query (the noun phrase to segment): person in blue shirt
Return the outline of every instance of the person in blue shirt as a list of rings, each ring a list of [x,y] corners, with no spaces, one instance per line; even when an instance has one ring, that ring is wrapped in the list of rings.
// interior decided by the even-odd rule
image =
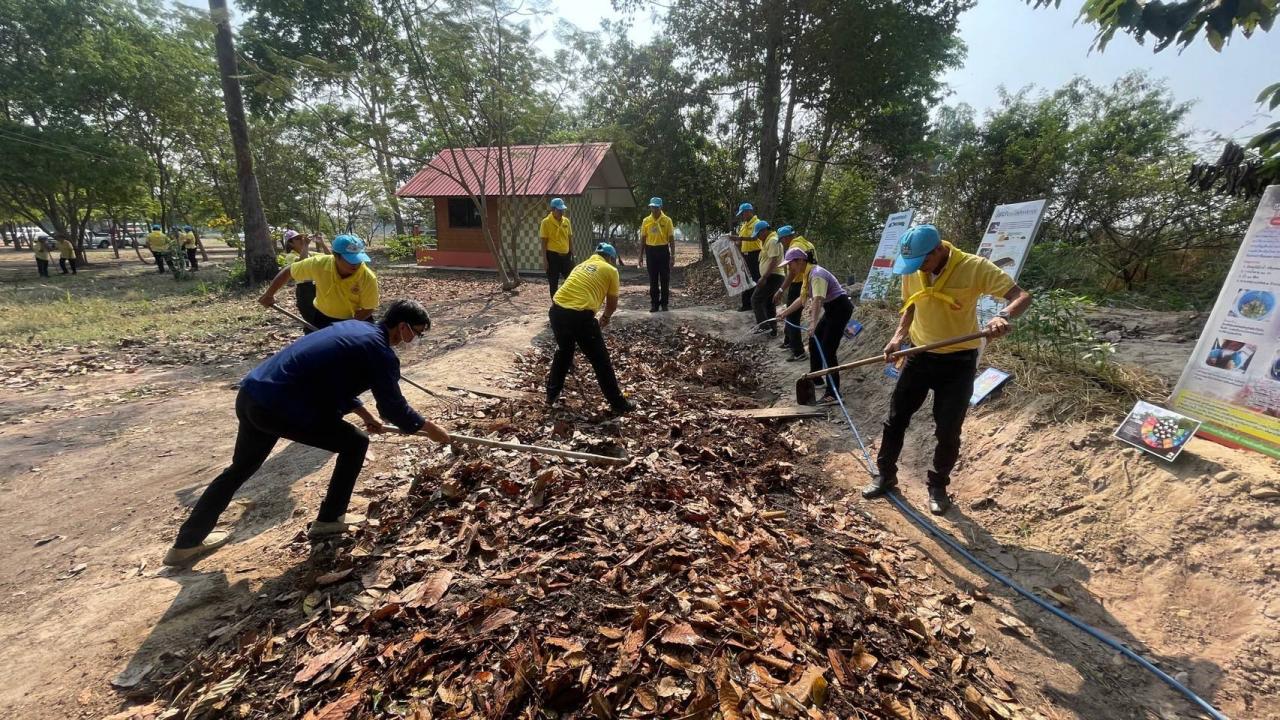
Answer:
[[[212,530],[238,489],[261,467],[280,437],[338,454],[325,498],[307,534],[314,539],[345,533],[348,526],[344,516],[369,444],[367,433],[386,432],[384,425],[365,408],[357,396],[366,391],[372,392],[379,415],[406,434],[421,434],[443,444],[451,439],[444,429],[424,419],[407,402],[399,389],[400,365],[396,350],[416,344],[431,326],[427,311],[414,300],[395,300],[378,324],[357,320],[342,321],[297,340],[255,368],[242,382],[235,405],[239,426],[232,462],[203,492],[164,559],[165,565],[185,567],[229,541],[231,534]],[[364,432],[342,418],[352,412],[364,421]]]

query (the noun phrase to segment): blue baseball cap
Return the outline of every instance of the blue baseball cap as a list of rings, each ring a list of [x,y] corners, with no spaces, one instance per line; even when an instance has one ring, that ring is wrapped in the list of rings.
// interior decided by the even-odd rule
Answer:
[[[738,207],[737,214],[740,215],[745,212],[754,212],[754,209],[751,203],[744,202]]]
[[[765,220],[758,220],[754,225],[752,231],[753,235],[757,235],[764,230],[770,228],[770,223]]]
[[[331,244],[332,251],[351,264],[361,264],[370,262],[370,257],[365,252],[365,243],[355,235],[345,234],[336,237]]]
[[[901,238],[899,242],[899,255],[895,260],[891,271],[897,275],[905,275],[913,273],[919,270],[923,264],[926,256],[941,244],[941,238],[935,226],[927,224],[910,228]]]
[[[662,198],[654,196],[650,199],[648,206],[652,208],[652,207],[663,208],[663,202]]]
[[[777,229],[777,233],[780,239],[788,237],[796,233],[791,225],[785,225]]]
[[[564,200],[560,198],[553,198],[550,203],[550,207],[555,210],[566,210],[567,206]]]
[[[154,224],[152,225],[151,226],[151,230],[154,231],[161,231],[162,227],[158,224]]]
[[[184,225],[182,230],[189,232],[193,230],[192,226],[190,225]]]
[[[617,251],[612,244],[601,242],[595,248],[595,253],[603,255],[614,261],[616,261],[618,257]]]

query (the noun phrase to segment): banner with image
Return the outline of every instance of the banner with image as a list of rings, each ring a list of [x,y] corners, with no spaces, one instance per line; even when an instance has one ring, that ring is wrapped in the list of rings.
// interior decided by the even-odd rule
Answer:
[[[893,282],[892,265],[898,253],[898,242],[909,227],[914,213],[913,209],[888,215],[878,246],[860,296],[861,301],[884,299]]]
[[[990,260],[1017,281],[1032,243],[1038,231],[1046,204],[1045,199],[996,206],[978,247],[977,254]],[[979,328],[983,326],[998,313],[1002,303],[984,295],[978,303]]]
[[[710,248],[715,259],[723,282],[730,297],[739,295],[747,289],[754,287],[755,283],[750,276],[746,267],[745,259],[735,244],[728,235],[724,235],[712,243]]]
[[[1280,275],[1280,184],[1267,187],[1194,351],[1173,392],[1171,407],[1202,422],[1200,433],[1280,458]]]

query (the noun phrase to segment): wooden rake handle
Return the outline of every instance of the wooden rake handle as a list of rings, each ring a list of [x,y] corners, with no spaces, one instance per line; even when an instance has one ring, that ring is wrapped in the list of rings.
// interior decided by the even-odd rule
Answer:
[[[989,336],[986,331],[979,332],[952,338],[892,353],[889,357],[891,361],[934,350]],[[844,370],[865,366],[885,361],[884,355],[878,355],[818,371],[811,372],[802,376],[799,380],[811,380]]]
[[[483,446],[529,453],[549,455],[581,460],[596,463],[614,465],[620,465],[628,463],[629,459],[547,447],[500,441],[450,433],[450,443],[454,443]]]

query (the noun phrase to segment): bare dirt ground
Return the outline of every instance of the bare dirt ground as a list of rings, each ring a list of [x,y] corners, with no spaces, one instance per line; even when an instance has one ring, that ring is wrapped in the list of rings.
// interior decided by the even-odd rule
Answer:
[[[332,467],[330,455],[283,442],[224,517],[236,540],[190,573],[161,570],[158,561],[197,494],[228,459],[234,437],[233,383],[257,361],[296,333],[285,321],[265,316],[243,332],[251,351],[225,362],[149,362],[124,345],[83,373],[0,387],[0,523],[9,529],[0,544],[0,718],[104,717],[128,704],[128,686],[167,656],[188,655],[233,636],[234,622],[250,605],[280,601],[301,558],[289,546],[309,521]],[[1280,542],[1275,527],[1276,501],[1254,491],[1280,479],[1280,463],[1196,440],[1172,467],[1141,456],[1109,438],[1118,416],[1051,425],[1033,389],[1015,387],[976,410],[966,428],[966,450],[953,487],[958,507],[940,523],[983,559],[1151,658],[1236,719],[1280,717]],[[978,574],[884,501],[860,507],[916,547],[920,559],[911,570],[945,592],[956,590],[976,600],[973,623],[1020,690],[1049,718],[1197,718],[1188,703],[1145,673]],[[487,276],[425,275],[408,270],[384,274],[383,297],[418,296],[434,317],[433,344],[404,374],[428,386],[493,384],[516,354],[545,332],[546,286],[531,282],[514,295],[499,292]],[[865,478],[839,416],[780,426],[780,431],[810,437],[818,448],[813,461],[839,483],[861,485]],[[866,437],[876,438],[890,386],[875,369],[845,379],[853,417]],[[931,446],[931,423],[923,413],[913,428],[902,475],[905,497],[918,508],[923,506],[923,472]],[[683,308],[660,318],[743,341],[747,316],[718,309]],[[360,485],[393,482],[400,455],[376,443]],[[780,352],[761,372],[775,379],[783,402],[801,368],[781,362]],[[644,317],[647,299],[632,274],[619,318]],[[866,337],[842,353],[847,358],[876,352],[878,325],[869,322]],[[1125,334],[1120,344],[1140,345],[1149,323]],[[70,362],[69,351],[47,351],[41,363]],[[1029,636],[1007,633],[1009,616],[1027,624]],[[407,396],[429,413],[432,401],[409,389]],[[8,367],[26,360],[6,350],[0,359]],[[250,298],[241,298],[246,315],[256,311]],[[1191,350],[1184,337],[1169,344]],[[643,388],[628,388],[641,403]]]

